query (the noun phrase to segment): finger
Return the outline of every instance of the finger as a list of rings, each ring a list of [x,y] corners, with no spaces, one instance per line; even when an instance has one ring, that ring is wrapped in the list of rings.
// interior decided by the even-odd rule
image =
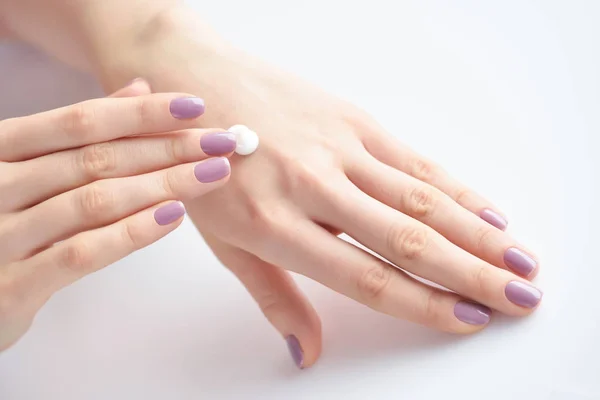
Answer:
[[[9,262],[26,257],[34,250],[64,239],[81,232],[110,224],[160,202],[180,199],[184,201],[201,196],[225,184],[230,175],[230,165],[227,158],[213,158],[194,164],[184,164],[147,174],[131,177],[102,180],[52,198],[42,203],[14,215],[0,226],[0,264],[10,256]]]
[[[519,244],[505,232],[496,229],[464,208],[460,206],[448,196],[432,186],[378,161],[368,154],[349,166],[347,172],[349,179],[365,193],[387,205],[431,227],[453,243],[481,259],[498,267],[510,270],[524,277],[533,278],[539,270],[537,261]]]
[[[194,128],[197,124],[196,118],[204,113],[204,104],[202,100],[185,94],[162,93],[143,96],[122,98],[105,98],[86,101],[78,104],[30,116],[10,119],[0,121],[0,160],[12,162],[25,160],[63,150],[134,135],[166,132]]]
[[[383,313],[443,331],[463,334],[474,333],[484,328],[490,319],[491,311],[486,307],[471,302],[453,293],[430,286],[411,277],[402,271],[347,242],[334,236],[316,224],[305,220],[282,221],[279,226],[271,229],[280,242],[264,258],[269,262],[284,266],[288,269],[307,276],[340,293]],[[289,226],[294,226],[293,235],[288,234]]]
[[[371,127],[368,135],[364,136],[363,143],[368,152],[383,163],[406,173],[441,190],[462,206],[498,229],[505,230],[508,223],[505,215],[500,212],[494,205],[452,177],[439,166],[415,152],[387,133],[377,133],[384,131],[379,127]]]
[[[286,341],[293,360],[299,368],[306,368],[314,364],[320,355],[322,346],[321,323],[317,313],[306,297],[297,286],[289,273],[282,269],[263,261],[251,254],[227,244],[213,237],[204,235],[206,240],[222,263],[235,274],[255,300],[263,313],[269,321],[279,332]]]
[[[6,206],[13,206],[9,210],[27,208],[59,194],[98,180],[138,175],[167,168],[180,164],[203,160],[209,156],[222,155],[231,155],[236,146],[235,136],[229,132],[202,130],[188,130],[174,133],[142,136],[89,145],[81,148],[55,153],[19,163],[13,163],[14,168],[23,178],[4,189],[8,197]]]
[[[542,293],[521,278],[510,272],[493,266],[458,247],[429,227],[381,203],[362,192],[348,182],[349,186],[339,191],[344,194],[337,197],[324,215],[319,217],[327,224],[337,226],[360,243],[405,270],[451,290],[465,297],[509,315],[523,316],[531,313],[541,301]]]
[[[22,284],[29,288],[29,293],[37,299],[41,298],[46,299],[56,291],[87,275],[105,267],[123,258],[128,255],[153,243],[168,234],[179,226],[185,213],[185,208],[181,202],[171,202],[160,204],[105,227],[81,233],[30,258],[15,265]]]
[[[141,78],[137,78],[132,81],[126,86],[107,97],[112,98],[135,97],[137,96],[146,95],[151,94],[151,89],[148,82]]]

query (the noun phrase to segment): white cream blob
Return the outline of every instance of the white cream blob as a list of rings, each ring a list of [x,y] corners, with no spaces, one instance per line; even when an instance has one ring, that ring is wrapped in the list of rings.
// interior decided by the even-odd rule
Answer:
[[[237,143],[236,147],[235,152],[240,155],[249,155],[256,151],[258,147],[259,143],[259,139],[257,134],[253,131],[247,127],[243,125],[235,125],[227,130],[232,133],[236,136]]]

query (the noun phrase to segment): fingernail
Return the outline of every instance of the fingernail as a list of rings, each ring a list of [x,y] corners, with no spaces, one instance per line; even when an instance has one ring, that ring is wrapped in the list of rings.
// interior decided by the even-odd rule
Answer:
[[[485,209],[481,211],[480,216],[483,220],[503,231],[506,230],[508,224],[507,220],[497,213],[489,209]]]
[[[180,202],[174,202],[161,207],[156,210],[154,214],[155,221],[161,226],[168,225],[176,221],[182,217],[186,212],[184,205]]]
[[[527,277],[536,269],[537,263],[534,259],[522,251],[516,248],[510,248],[505,251],[504,258],[505,265],[512,270],[520,275]]]
[[[303,369],[303,365],[304,357],[303,351],[298,340],[294,335],[291,335],[286,338],[288,349],[291,355],[294,362],[298,368]]]
[[[220,157],[207,160],[196,165],[194,169],[194,173],[197,180],[202,183],[208,183],[216,181],[221,179],[229,175],[230,171],[230,166],[229,162],[227,158]]]
[[[468,324],[475,325],[484,325],[488,323],[490,319],[491,313],[491,309],[483,305],[476,303],[464,301],[461,301],[455,304],[454,313],[457,319]]]
[[[538,289],[530,285],[517,281],[511,281],[506,285],[505,290],[505,294],[507,299],[513,303],[520,306],[528,308],[533,308],[538,305],[542,297],[542,292]]]
[[[236,138],[234,134],[229,132],[220,132],[216,133],[212,133],[202,136],[200,143],[202,149],[205,154],[210,155],[221,155],[229,153],[234,151],[236,147]]]
[[[178,98],[171,101],[170,106],[170,111],[173,117],[180,119],[191,119],[196,118],[200,116],[204,113],[205,109],[205,105],[203,100],[199,98],[195,97],[186,97],[182,98]]]

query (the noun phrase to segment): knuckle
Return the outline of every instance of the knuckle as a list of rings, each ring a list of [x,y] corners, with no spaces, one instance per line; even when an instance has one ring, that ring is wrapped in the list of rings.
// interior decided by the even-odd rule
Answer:
[[[392,276],[392,267],[385,265],[382,263],[377,263],[370,267],[359,277],[357,285],[360,296],[368,303],[372,303],[377,300],[382,298],[386,288],[388,286]]]
[[[280,296],[270,290],[269,292],[264,293],[257,296],[257,302],[261,310],[266,317],[272,322],[274,318],[286,312],[283,302]]]
[[[133,109],[133,115],[136,117],[138,126],[142,126],[146,124],[151,124],[153,120],[154,116],[150,102],[147,98],[139,97],[132,99],[133,103],[132,107]]]
[[[435,290],[430,290],[426,297],[423,312],[423,318],[426,325],[433,326],[439,326],[444,319],[441,313],[443,308],[442,305],[442,294]]]
[[[472,195],[472,191],[470,189],[466,188],[460,188],[456,193],[454,197],[455,202],[461,205],[465,204],[465,200],[469,199]]]
[[[92,269],[93,263],[93,258],[90,249],[82,242],[67,243],[61,250],[59,256],[59,266],[78,275],[89,273]]]
[[[487,227],[480,227],[482,228],[478,228],[475,234],[476,242],[476,248],[481,250],[485,248],[491,240],[493,236],[495,233],[494,229]]]
[[[165,153],[169,159],[179,164],[180,163],[186,162],[184,155],[184,145],[181,139],[182,136],[174,136],[166,139],[164,143],[165,147]]]
[[[474,295],[470,297],[479,298],[487,298],[491,295],[489,282],[492,278],[490,275],[490,268],[485,265],[481,265],[473,270],[470,280],[469,285],[470,286],[469,291]]]
[[[415,260],[421,257],[427,247],[428,243],[427,234],[424,228],[414,227],[399,227],[398,224],[393,224],[390,228],[387,237],[388,247],[392,254],[397,254],[409,260]]]
[[[149,233],[147,229],[143,227],[139,224],[136,224],[130,221],[126,221],[123,225],[122,232],[122,242],[125,246],[133,251],[143,248],[147,244],[148,240]]]
[[[410,174],[416,178],[424,182],[431,183],[434,179],[437,174],[438,167],[431,162],[420,158],[416,158],[411,162],[410,169]]]
[[[282,157],[277,161],[285,177],[282,181],[282,185],[284,192],[290,196],[296,197],[311,196],[330,196],[336,194],[335,186],[338,176],[335,171],[340,171],[335,166],[335,162],[328,158],[323,151],[317,150],[313,156],[313,162],[307,163],[300,160],[287,157]]]
[[[113,195],[110,191],[103,189],[97,185],[89,185],[88,187],[83,189],[79,198],[81,212],[83,213],[84,218],[93,221],[97,220],[101,216],[109,212],[113,208],[114,202]]]
[[[100,143],[84,147],[81,152],[81,168],[90,179],[95,180],[105,177],[115,170],[116,166],[116,161],[114,145],[110,143]]]
[[[284,217],[284,212],[281,207],[274,205],[270,206],[261,202],[251,201],[247,205],[247,213],[254,228],[263,237],[271,237],[276,236],[282,238],[286,231],[286,230],[281,222],[288,219]]]
[[[404,206],[405,212],[412,217],[419,219],[424,219],[431,215],[435,207],[438,200],[438,197],[433,189],[424,185],[411,189],[405,197]]]
[[[180,177],[176,174],[176,170],[172,169],[167,169],[161,176],[161,186],[165,194],[170,197],[176,197],[177,189],[179,187]]]
[[[70,136],[79,137],[93,136],[96,122],[95,110],[90,102],[83,102],[69,107],[64,119],[62,129]]]

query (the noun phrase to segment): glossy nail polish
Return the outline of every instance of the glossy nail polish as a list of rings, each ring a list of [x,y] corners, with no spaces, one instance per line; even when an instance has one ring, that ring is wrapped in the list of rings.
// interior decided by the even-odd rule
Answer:
[[[533,308],[537,306],[541,300],[543,294],[540,290],[528,284],[518,281],[510,281],[505,288],[505,295],[508,300],[517,305],[527,308]]]
[[[196,118],[200,116],[204,113],[205,109],[205,105],[203,100],[199,98],[195,97],[186,97],[182,98],[178,98],[171,101],[170,106],[170,111],[173,117],[179,119],[191,119]]]
[[[491,313],[491,309],[483,305],[471,302],[461,301],[455,304],[454,313],[457,319],[468,324],[475,325],[483,325],[487,324],[490,320]]]
[[[518,274],[525,277],[529,276],[535,269],[537,265],[536,261],[531,257],[522,251],[516,248],[510,248],[505,251],[504,258],[504,262],[507,267]]]
[[[228,159],[223,157],[213,158],[200,163],[195,166],[194,171],[195,176],[198,181],[202,183],[208,183],[212,182],[217,181],[229,175],[230,171],[230,164]]]
[[[161,207],[156,210],[154,214],[154,217],[157,224],[162,226],[171,224],[181,218],[186,212],[184,205],[180,202],[174,202]]]
[[[218,132],[216,133],[212,133],[202,136],[200,143],[202,149],[205,154],[210,155],[224,155],[233,152],[236,148],[236,138],[234,134],[229,132]]]
[[[303,351],[298,340],[294,335],[291,335],[286,338],[288,349],[294,362],[298,368],[302,369],[303,367],[304,356]]]
[[[485,209],[481,211],[480,216],[483,220],[503,231],[506,230],[508,223],[502,216],[495,212],[489,209]]]

